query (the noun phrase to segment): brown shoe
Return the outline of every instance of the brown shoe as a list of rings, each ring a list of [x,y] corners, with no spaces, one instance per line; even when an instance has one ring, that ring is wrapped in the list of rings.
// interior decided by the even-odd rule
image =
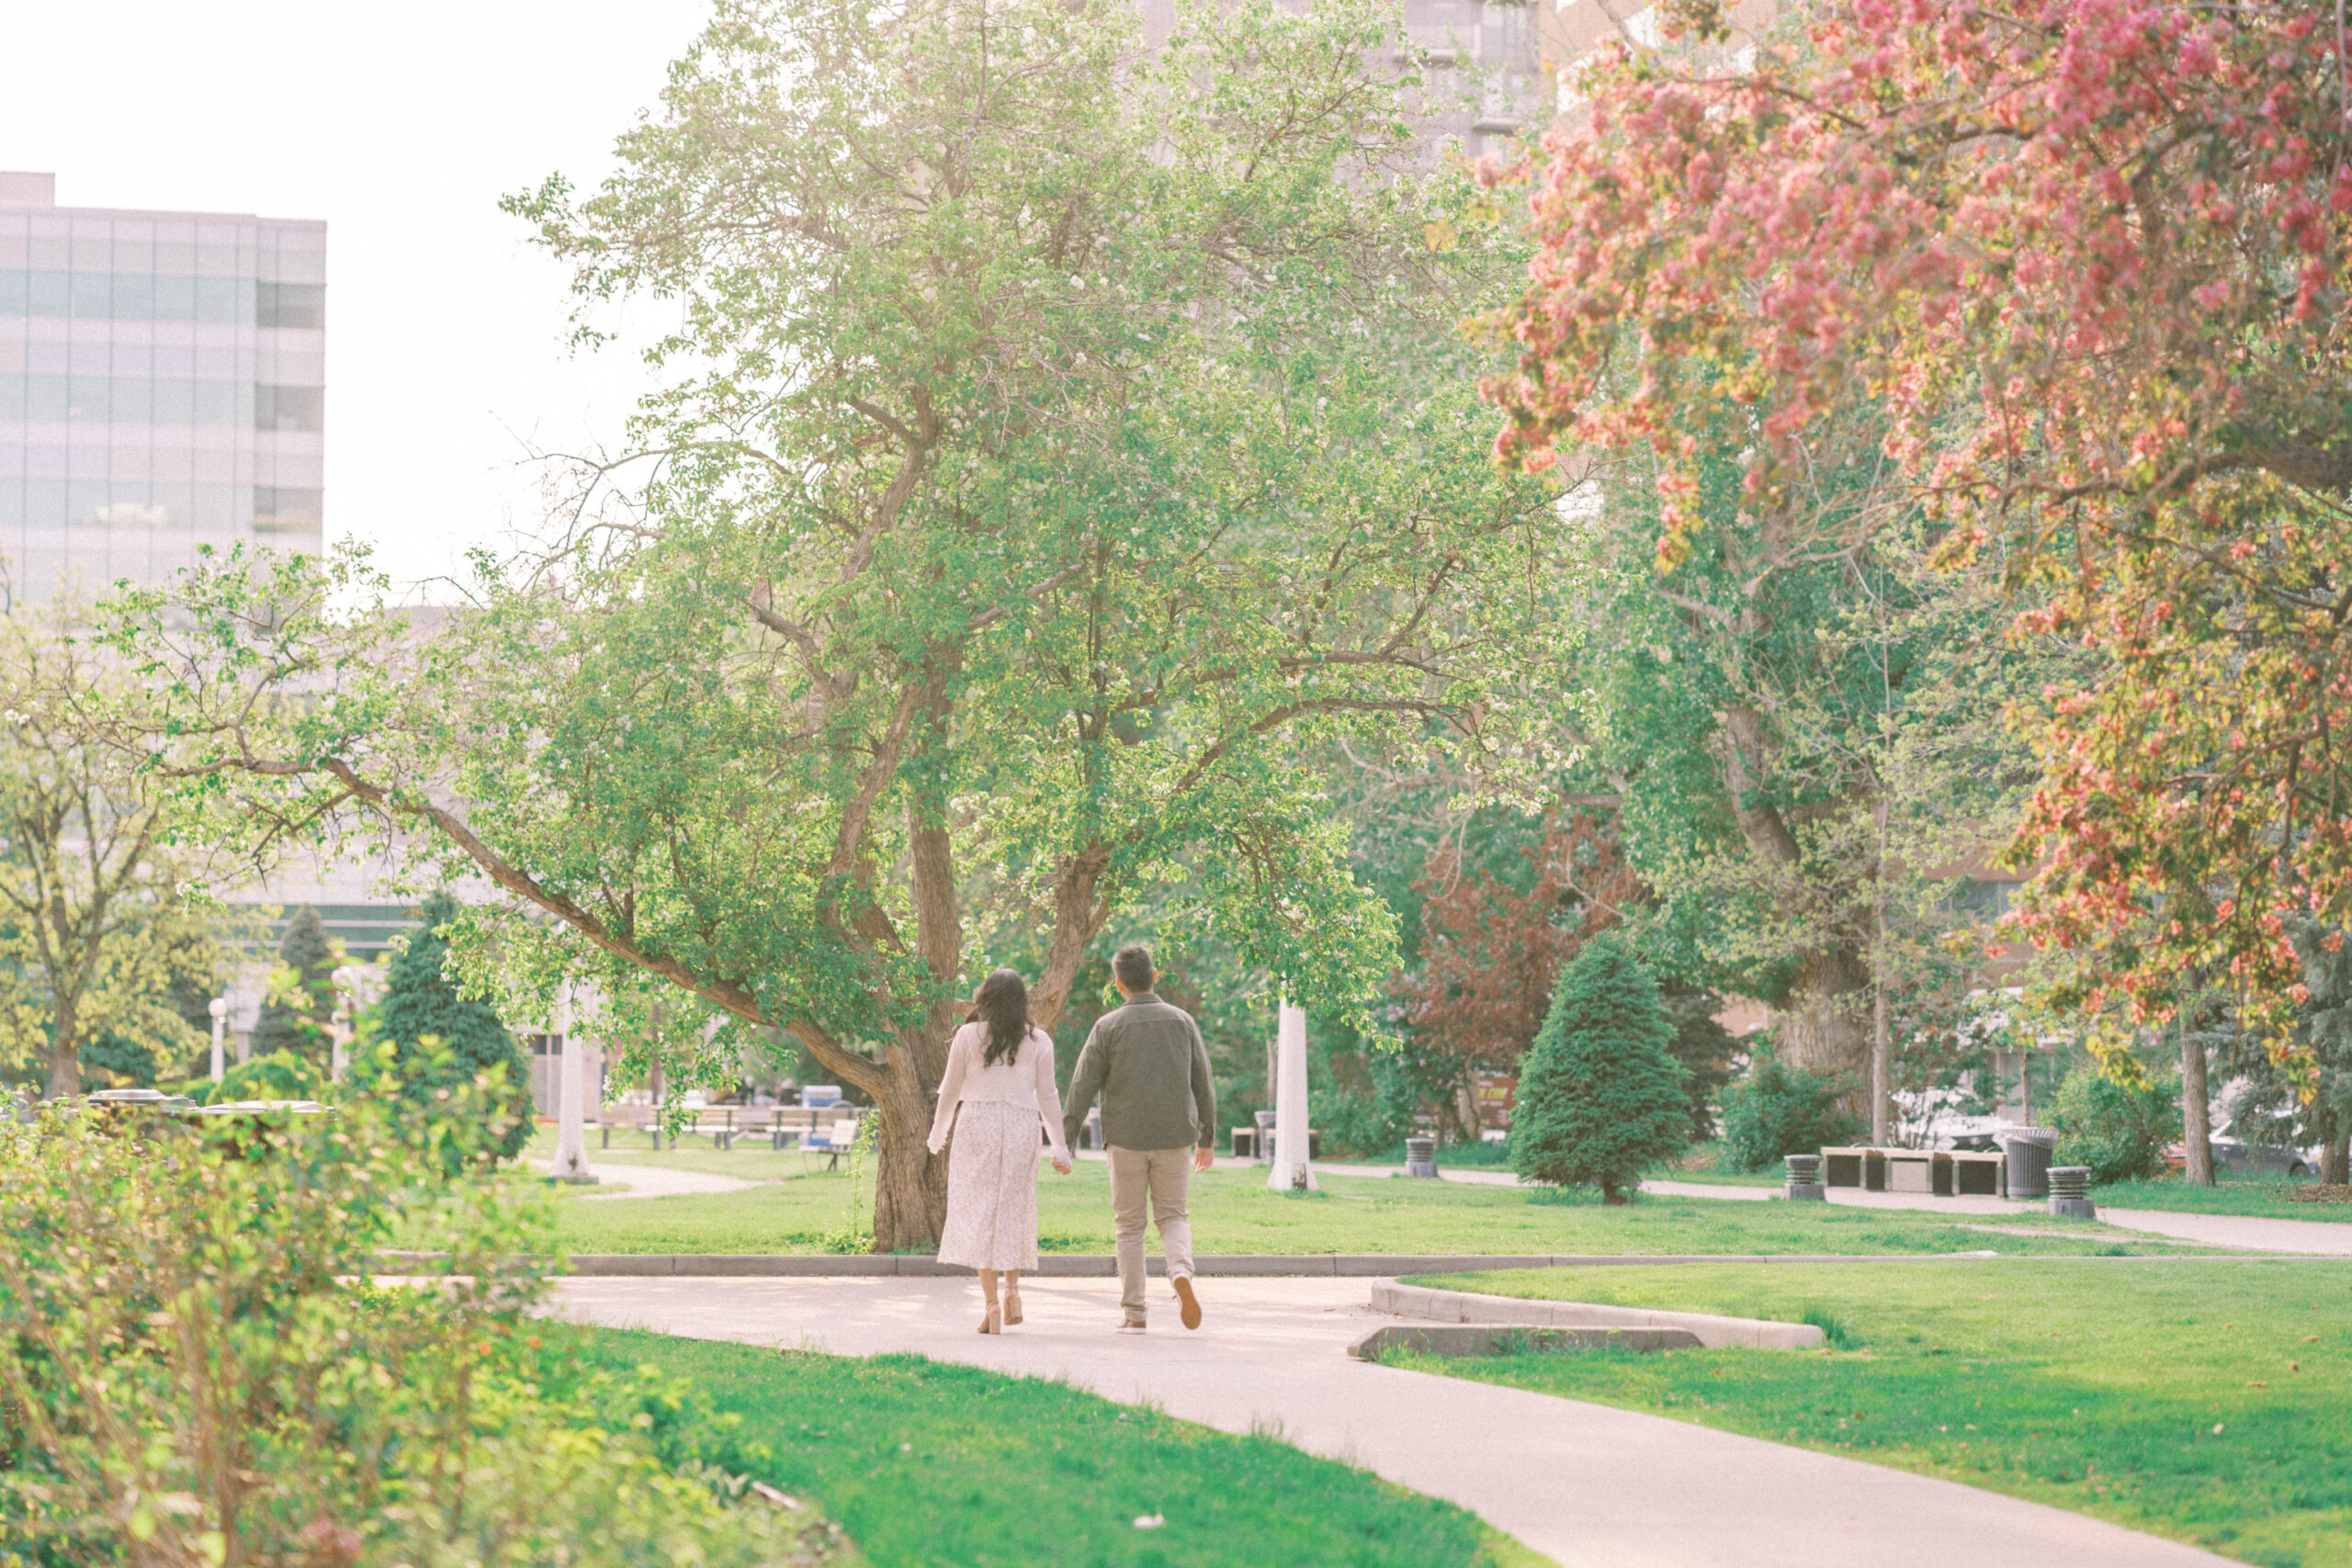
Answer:
[[[1203,1317],[1202,1309],[1195,1295],[1191,1277],[1178,1277],[1173,1281],[1173,1288],[1180,1301],[1180,1317],[1184,1327],[1190,1330],[1199,1328]]]

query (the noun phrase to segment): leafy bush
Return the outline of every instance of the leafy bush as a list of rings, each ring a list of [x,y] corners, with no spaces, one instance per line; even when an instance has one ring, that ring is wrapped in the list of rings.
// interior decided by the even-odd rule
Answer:
[[[1723,1148],[1737,1169],[1754,1171],[1768,1168],[1787,1154],[1814,1152],[1824,1146],[1845,1145],[1860,1135],[1864,1123],[1842,1103],[1849,1087],[1841,1076],[1790,1066],[1765,1043],[1758,1043],[1747,1076],[1725,1087],[1720,1097]]]
[[[267,1100],[323,1101],[330,1097],[332,1086],[323,1069],[305,1057],[281,1051],[256,1055],[244,1062],[228,1066],[219,1085],[205,1077],[179,1086],[177,1091],[204,1105]]]
[[[334,1114],[194,1119],[51,1105],[30,1125],[0,1127],[0,1562],[11,1568],[221,1568],[225,1564],[364,1568],[694,1562],[712,1568],[777,1561],[793,1529],[763,1506],[731,1507],[732,1478],[665,1463],[639,1422],[611,1423],[590,1391],[554,1397],[532,1377],[530,1310],[541,1294],[534,1246],[547,1235],[545,1208],[497,1180],[447,1178],[440,1146],[476,1113],[453,1092],[454,1134],[363,1100]],[[368,1287],[380,1247],[411,1226],[450,1237],[452,1277],[430,1291]]]
[[[1562,973],[1544,1024],[1522,1064],[1510,1143],[1512,1168],[1524,1179],[1555,1184],[1599,1184],[1607,1201],[1621,1203],[1644,1169],[1671,1158],[1688,1144],[1690,1124],[1685,1070],[1668,1052],[1674,1030],[1654,979],[1617,936],[1607,933],[1586,943]]]
[[[2100,1184],[2154,1177],[2165,1170],[2165,1147],[2183,1137],[2183,1118],[2178,1101],[2179,1085],[2177,1077],[2156,1077],[2139,1087],[2120,1084],[2094,1067],[2076,1070],[2061,1084],[2051,1119],[2059,1134],[2052,1163],[2087,1167],[2092,1182]]]

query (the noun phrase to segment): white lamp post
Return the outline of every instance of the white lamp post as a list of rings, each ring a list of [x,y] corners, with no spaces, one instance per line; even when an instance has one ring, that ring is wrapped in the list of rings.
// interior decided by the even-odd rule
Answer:
[[[349,1059],[348,1047],[355,1032],[356,1012],[358,1005],[356,987],[359,972],[356,965],[345,965],[334,969],[332,977],[337,995],[331,1032],[330,1080],[341,1082],[348,1070]]]
[[[1272,1190],[1317,1190],[1309,1157],[1310,1140],[1305,1013],[1285,998],[1278,1010],[1275,1139],[1275,1155],[1267,1185]]]
[[[556,1022],[560,1032],[560,1055],[557,1090],[559,1142],[550,1174],[554,1179],[572,1183],[594,1183],[599,1180],[587,1163],[584,1144],[584,1122],[581,1098],[583,1083],[580,1049],[574,1027],[574,1005],[571,987],[568,982],[559,995]]]
[[[229,1000],[224,995],[209,999],[208,1009],[211,1021],[211,1040],[209,1064],[210,1081],[217,1084],[223,1080],[225,1069],[225,1036]]]

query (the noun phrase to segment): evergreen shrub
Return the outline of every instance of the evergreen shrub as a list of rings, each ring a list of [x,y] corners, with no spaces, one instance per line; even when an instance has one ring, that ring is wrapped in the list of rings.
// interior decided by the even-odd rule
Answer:
[[[333,974],[339,959],[315,908],[305,905],[289,922],[278,956],[278,972],[272,976],[274,993],[262,1007],[249,1043],[255,1056],[287,1052],[325,1064],[331,1053],[330,1029],[334,1008]]]
[[[1687,1145],[1690,1128],[1686,1071],[1668,1052],[1675,1030],[1654,978],[1613,932],[1589,941],[1561,974],[1543,1026],[1521,1065],[1510,1145],[1512,1168],[1525,1179],[1564,1185],[1598,1185],[1608,1203],[1623,1202],[1643,1170],[1670,1160]]]
[[[513,1157],[528,1139],[533,1115],[528,1064],[496,1010],[483,1000],[464,994],[449,974],[447,942],[443,932],[461,913],[456,899],[446,891],[434,894],[422,907],[423,928],[410,934],[390,961],[388,990],[373,1010],[373,1032],[391,1050],[356,1054],[354,1079],[364,1088],[374,1085],[387,1068],[398,1077],[402,1097],[421,1104],[457,1084],[476,1084],[499,1068],[500,1090],[481,1100],[490,1142],[502,1156]]]
[[[1720,1098],[1724,1151],[1736,1168],[1748,1172],[1770,1168],[1788,1154],[1817,1152],[1821,1147],[1848,1145],[1861,1134],[1864,1122],[1844,1103],[1850,1088],[1842,1075],[1791,1066],[1760,1037],[1752,1055],[1749,1073],[1725,1087]]]

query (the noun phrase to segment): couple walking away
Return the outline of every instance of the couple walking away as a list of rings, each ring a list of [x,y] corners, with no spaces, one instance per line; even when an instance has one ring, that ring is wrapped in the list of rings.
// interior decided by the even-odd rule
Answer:
[[[977,1269],[986,1303],[980,1332],[992,1334],[1023,1321],[1018,1272],[1037,1268],[1037,1130],[1042,1122],[1056,1172],[1071,1173],[1070,1145],[1099,1092],[1110,1168],[1124,1332],[1146,1328],[1144,1233],[1148,1213],[1158,1228],[1183,1326],[1196,1329],[1203,1318],[1194,1286],[1187,1200],[1190,1173],[1211,1166],[1215,1100],[1205,1048],[1193,1019],[1153,994],[1156,975],[1149,949],[1135,944],[1114,953],[1112,972],[1125,1003],[1097,1021],[1076,1064],[1067,1113],[1056,1094],[1053,1042],[1029,1021],[1025,985],[1010,968],[990,972],[977,994],[974,1016],[952,1038],[928,1147],[935,1154],[950,1145],[948,1207],[938,1259]]]

